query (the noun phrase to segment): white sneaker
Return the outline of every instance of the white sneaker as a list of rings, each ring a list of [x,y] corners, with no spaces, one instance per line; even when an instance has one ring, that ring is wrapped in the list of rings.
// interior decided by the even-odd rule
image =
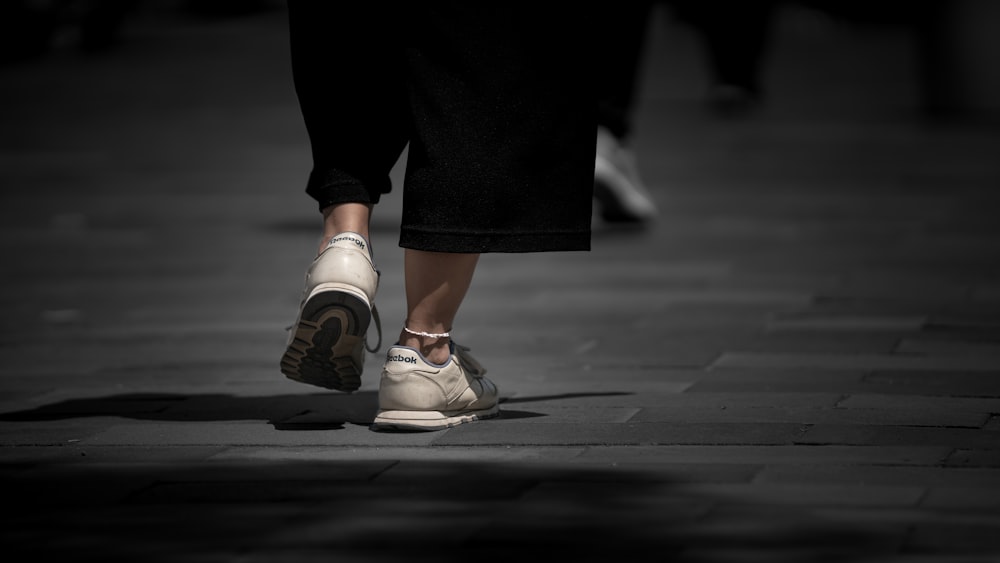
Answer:
[[[657,208],[639,175],[634,156],[619,140],[604,127],[599,127],[598,131],[595,164],[595,175],[594,194],[600,205],[601,216],[607,222],[644,222],[655,218],[658,214]]]
[[[468,354],[468,349],[452,342],[450,359],[443,365],[430,364],[417,349],[396,345],[389,349],[381,377],[379,393],[379,410],[371,428],[375,430],[395,429],[400,430],[438,430],[481,419],[491,418],[499,415],[498,392],[495,384],[484,376],[486,370]]]
[[[286,349],[281,359],[281,372],[291,379],[316,386],[343,391],[354,391],[360,387],[366,344],[366,333],[373,316],[379,325],[372,303],[377,290],[379,274],[374,265],[368,242],[360,234],[347,232],[335,236],[308,268],[298,318],[291,328]]]

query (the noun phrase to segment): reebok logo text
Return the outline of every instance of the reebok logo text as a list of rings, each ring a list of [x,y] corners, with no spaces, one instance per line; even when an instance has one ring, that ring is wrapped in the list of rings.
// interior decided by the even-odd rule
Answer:
[[[387,357],[387,361],[394,362],[392,361],[398,362],[409,363],[416,364],[416,358],[399,355],[393,355]]]
[[[338,242],[343,241],[349,241],[354,243],[358,246],[363,250],[366,248],[365,242],[361,239],[356,237],[350,236],[341,236],[333,238],[328,245],[332,245]]]

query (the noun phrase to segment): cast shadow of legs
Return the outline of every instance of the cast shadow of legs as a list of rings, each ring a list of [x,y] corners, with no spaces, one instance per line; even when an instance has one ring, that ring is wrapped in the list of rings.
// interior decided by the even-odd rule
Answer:
[[[0,421],[44,421],[103,416],[113,416],[139,420],[196,422],[207,421],[265,420],[279,430],[330,430],[342,428],[347,424],[368,425],[373,421],[377,408],[377,393],[372,390],[350,394],[330,393],[266,396],[238,396],[218,394],[135,393],[88,398],[70,399],[30,409],[0,414]]]
[[[136,393],[87,398],[70,399],[26,410],[0,413],[0,421],[14,422],[62,420],[76,418],[111,416],[140,420],[193,422],[206,421],[265,420],[277,430],[335,430],[350,424],[367,426],[371,424],[378,408],[377,391],[364,391],[355,393],[322,393],[299,395],[255,396],[238,396],[219,394]],[[510,419],[543,417],[543,413],[502,408],[510,404],[590,396],[607,396],[624,394],[612,391],[611,393],[584,393],[531,397],[501,398],[501,418]]]

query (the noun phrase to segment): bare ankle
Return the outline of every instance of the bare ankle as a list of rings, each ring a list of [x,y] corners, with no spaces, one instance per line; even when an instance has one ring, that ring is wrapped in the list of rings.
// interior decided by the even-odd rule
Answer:
[[[449,336],[424,333],[425,334],[415,334],[404,328],[400,335],[399,344],[418,350],[427,361],[438,365],[447,363],[451,356]]]

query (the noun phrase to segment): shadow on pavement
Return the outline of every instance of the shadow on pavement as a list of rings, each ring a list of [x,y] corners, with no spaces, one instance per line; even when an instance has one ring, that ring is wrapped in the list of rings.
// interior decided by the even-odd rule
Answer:
[[[476,561],[513,561],[555,554],[563,561],[848,561],[886,549],[886,535],[841,521],[835,522],[795,504],[751,505],[710,497],[702,491],[683,488],[662,472],[556,467],[550,465],[420,460],[293,460],[285,459],[162,464],[140,463],[108,465],[73,462],[36,467],[26,464],[0,464],[5,507],[2,531],[5,549],[58,560],[143,561],[427,561],[466,555]]]
[[[237,396],[222,394],[137,393],[65,400],[27,410],[0,413],[0,421],[13,422],[44,421],[103,416],[115,416],[140,420],[183,421],[266,420],[278,430],[328,430],[341,428],[346,424],[370,425],[377,410],[377,391],[364,391],[350,394],[338,393],[322,393],[302,395],[253,396]],[[609,396],[627,394],[620,392],[602,393],[578,393],[501,399],[501,405],[592,396]],[[511,419],[542,417],[542,413],[520,410],[502,409],[500,418]]]

